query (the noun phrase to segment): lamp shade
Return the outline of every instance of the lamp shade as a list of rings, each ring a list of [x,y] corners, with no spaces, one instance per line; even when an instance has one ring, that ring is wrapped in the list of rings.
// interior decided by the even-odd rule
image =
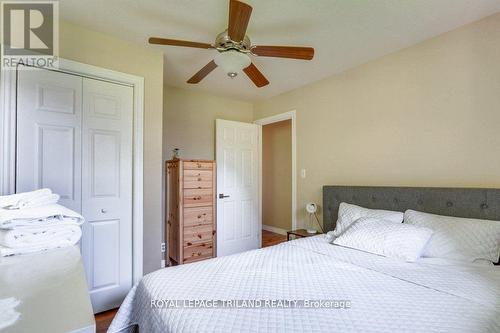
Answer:
[[[306,205],[306,211],[311,214],[312,214],[316,213],[317,209],[317,207],[315,203],[311,202]]]
[[[247,54],[234,50],[230,50],[218,53],[214,60],[217,65],[223,69],[228,76],[234,77],[245,68],[251,64],[251,60]]]

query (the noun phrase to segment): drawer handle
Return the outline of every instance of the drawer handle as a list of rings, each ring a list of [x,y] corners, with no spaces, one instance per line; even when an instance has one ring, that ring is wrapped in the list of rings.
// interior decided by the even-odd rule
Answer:
[[[199,197],[194,197],[193,200],[201,200],[202,199],[201,196],[197,196]]]
[[[197,178],[197,181],[202,181],[202,178]]]
[[[202,235],[201,234],[196,235],[199,236],[197,237],[201,239],[202,237]]]
[[[199,163],[197,163],[197,167],[200,168],[201,168],[201,164]]]
[[[202,252],[198,252],[198,256],[201,256],[202,254]]]
[[[199,219],[203,216],[200,215],[198,215],[197,218]]]

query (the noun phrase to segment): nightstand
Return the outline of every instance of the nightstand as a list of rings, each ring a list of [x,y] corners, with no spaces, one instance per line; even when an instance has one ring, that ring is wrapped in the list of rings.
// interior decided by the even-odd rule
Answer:
[[[305,237],[309,237],[321,234],[321,232],[313,233],[315,234],[308,233],[306,229],[299,229],[295,230],[287,231],[287,241],[291,240],[290,239],[290,235],[295,235],[293,236],[301,238]]]

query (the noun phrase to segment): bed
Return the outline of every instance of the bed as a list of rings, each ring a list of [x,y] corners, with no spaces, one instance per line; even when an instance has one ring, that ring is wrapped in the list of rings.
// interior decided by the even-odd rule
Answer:
[[[110,332],[207,332],[500,332],[500,269],[496,266],[480,266],[472,264],[439,264],[426,260],[409,263],[327,243],[323,234],[248,252],[160,270],[146,276],[131,290],[110,327]],[[323,190],[324,225],[329,231],[334,228],[340,202],[345,201],[371,208],[398,210],[415,209],[445,215],[500,220],[500,190],[468,189],[380,188],[325,186]],[[204,304],[193,304],[194,300],[206,300]]]

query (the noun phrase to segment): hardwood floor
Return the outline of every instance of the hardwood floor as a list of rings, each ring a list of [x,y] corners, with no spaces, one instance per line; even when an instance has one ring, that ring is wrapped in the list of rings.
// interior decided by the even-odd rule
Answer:
[[[95,315],[96,327],[96,333],[106,333],[108,328],[110,325],[118,309],[111,309],[113,310],[106,311]]]
[[[96,333],[105,333],[112,321],[118,309],[115,309],[104,312],[95,315],[96,327]],[[286,236],[268,231],[262,229],[262,247],[266,247],[275,245],[287,241]]]
[[[264,230],[262,230],[262,247],[266,247],[276,245],[280,243],[285,242],[287,241],[287,237],[284,235],[279,234],[272,232]]]

